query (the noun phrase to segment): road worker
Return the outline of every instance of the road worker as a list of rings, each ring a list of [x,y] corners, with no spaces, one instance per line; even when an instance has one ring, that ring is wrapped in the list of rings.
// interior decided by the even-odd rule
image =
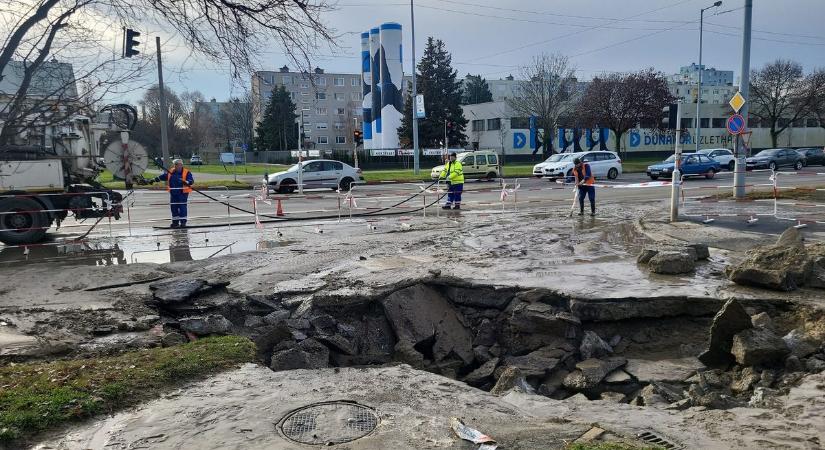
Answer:
[[[463,168],[461,163],[457,159],[456,153],[452,152],[449,156],[449,160],[445,165],[443,170],[441,171],[440,178],[446,181],[448,188],[448,194],[446,204],[441,208],[446,209],[460,209],[464,181]]]
[[[189,192],[193,191],[191,187],[194,183],[194,179],[191,172],[184,167],[181,159],[174,159],[172,168],[150,181],[152,183],[161,181],[165,181],[167,185],[167,190],[170,195],[170,206],[172,218],[171,228],[182,228],[186,227],[188,213],[187,209]]]
[[[591,212],[590,215],[595,217],[595,180],[590,165],[578,158],[574,158],[574,163],[573,174],[576,185],[578,189],[578,197],[580,209],[579,216],[584,215],[584,205],[585,195],[589,198]]]

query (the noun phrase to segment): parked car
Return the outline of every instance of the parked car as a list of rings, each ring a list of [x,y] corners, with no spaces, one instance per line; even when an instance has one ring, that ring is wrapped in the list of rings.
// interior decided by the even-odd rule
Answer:
[[[821,148],[802,148],[796,150],[803,158],[803,166],[812,165],[825,165],[825,149]]]
[[[540,176],[553,179],[572,177],[572,170],[574,166],[574,159],[579,158],[590,165],[594,177],[601,178],[615,179],[622,174],[622,161],[616,153],[608,151],[587,151],[589,152],[565,153],[551,156],[544,162],[534,166],[533,172],[534,176]],[[559,157],[554,160],[557,155]]]
[[[364,181],[361,169],[354,168],[340,161],[328,160],[308,160],[294,165],[286,170],[268,175],[263,181],[272,189],[280,193],[292,193],[298,188],[299,170],[302,170],[302,181],[305,189],[329,188],[333,190],[339,189],[346,191],[350,189],[352,184]]]
[[[189,165],[192,166],[199,165],[203,165],[203,161],[200,155],[192,155],[190,159],[190,161]]]
[[[730,150],[726,148],[717,148],[715,149],[701,149],[698,153],[706,155],[715,160],[719,162],[722,168],[732,171],[735,169],[735,157],[734,153]]]
[[[776,170],[781,167],[792,167],[797,170],[803,168],[803,157],[793,149],[775,148],[763,150],[754,156],[746,159],[746,166],[747,170],[762,169],[767,169]]]
[[[490,181],[501,176],[501,169],[498,154],[493,151],[474,151],[472,152],[464,152],[456,154],[456,160],[462,164],[465,180],[470,179],[485,179]],[[445,166],[444,164],[434,167],[431,171],[431,178],[434,180],[438,179]]]
[[[716,173],[722,170],[721,165],[719,162],[702,153],[688,153],[681,155],[680,166],[680,171],[684,177],[697,176],[703,176],[709,179],[714,177]],[[662,162],[649,166],[646,172],[649,177],[653,180],[657,180],[660,176],[665,177],[671,177],[674,170],[676,158],[672,155]]]

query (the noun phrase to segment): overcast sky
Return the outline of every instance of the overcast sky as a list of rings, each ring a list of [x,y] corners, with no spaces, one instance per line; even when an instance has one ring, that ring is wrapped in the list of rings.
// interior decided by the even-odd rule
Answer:
[[[652,66],[667,73],[674,73],[682,66],[698,61],[698,22],[700,9],[711,5],[714,0],[415,0],[416,50],[419,58],[428,36],[442,39],[453,56],[453,63],[461,77],[467,73],[480,74],[490,80],[518,74],[518,67],[540,52],[558,52],[569,56],[581,79],[589,79],[603,71],[626,71]],[[825,0],[754,0],[751,68],[781,57],[798,61],[808,70],[825,65]],[[405,75],[411,72],[410,4],[402,0],[339,0],[334,11],[325,15],[325,21],[341,35],[337,50],[320,49],[316,64],[329,72],[357,73],[359,69],[360,32],[385,22],[397,22],[403,25]],[[720,7],[706,10],[703,64],[720,69],[733,70],[738,79],[742,45],[741,32],[744,0],[726,0]],[[208,98],[222,100],[240,93],[249,80],[233,81],[227,70],[214,63],[193,59],[184,48],[178,48],[165,57],[166,81],[176,91],[198,89]],[[271,48],[261,68],[274,70],[288,62],[279,48]]]

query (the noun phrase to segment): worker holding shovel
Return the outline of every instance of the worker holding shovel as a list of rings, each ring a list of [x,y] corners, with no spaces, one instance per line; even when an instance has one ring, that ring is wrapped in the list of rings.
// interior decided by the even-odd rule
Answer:
[[[595,216],[595,180],[590,165],[578,158],[574,159],[573,175],[578,191],[578,198],[580,210],[579,214],[580,216],[584,215],[584,203],[585,197],[586,195],[589,199],[591,210],[590,216]]]

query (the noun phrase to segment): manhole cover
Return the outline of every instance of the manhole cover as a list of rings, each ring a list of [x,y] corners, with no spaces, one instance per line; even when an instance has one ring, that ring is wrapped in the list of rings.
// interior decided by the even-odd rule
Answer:
[[[367,436],[377,427],[379,420],[373,409],[354,403],[338,401],[312,404],[293,411],[286,415],[280,422],[280,430],[285,437],[298,443],[319,445],[330,445],[348,442]]]

